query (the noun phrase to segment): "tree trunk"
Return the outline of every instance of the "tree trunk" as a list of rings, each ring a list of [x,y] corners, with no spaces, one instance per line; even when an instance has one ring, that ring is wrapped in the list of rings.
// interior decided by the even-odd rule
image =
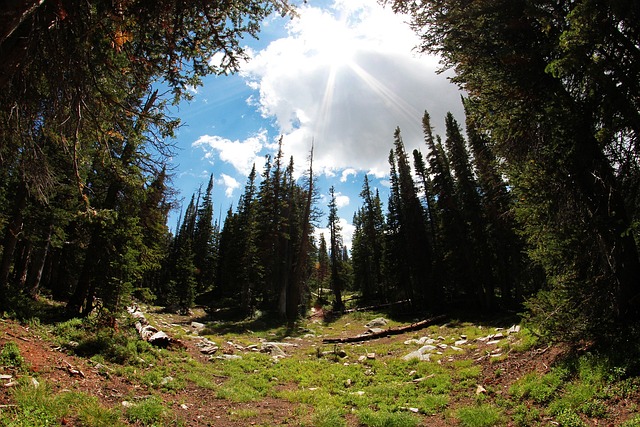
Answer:
[[[14,212],[11,222],[7,226],[3,244],[3,248],[2,259],[0,265],[0,300],[5,303],[9,286],[8,281],[14,253],[23,225],[23,213],[27,203],[27,189],[25,183],[21,182],[18,188],[15,201]]]
[[[52,231],[53,233],[53,224],[48,228],[48,232],[44,246],[40,246],[36,248],[29,266],[27,277],[25,285],[25,289],[32,298],[36,299],[38,296],[41,280],[50,246]]]

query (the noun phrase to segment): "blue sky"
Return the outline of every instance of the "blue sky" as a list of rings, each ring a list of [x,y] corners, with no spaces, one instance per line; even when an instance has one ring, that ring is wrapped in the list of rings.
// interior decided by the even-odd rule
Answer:
[[[194,89],[192,101],[182,103],[174,113],[183,123],[174,142],[180,150],[172,161],[175,171],[173,182],[185,204],[201,184],[204,188],[211,173],[215,181],[213,198],[217,215],[223,215],[232,203],[235,207],[254,161],[259,174],[263,168],[265,155],[274,152],[277,140],[282,134],[286,159],[293,155],[297,169],[301,174],[307,167],[307,157],[313,140],[315,147],[314,165],[321,197],[319,208],[326,208],[330,185],[335,187],[345,243],[350,246],[353,214],[361,204],[359,196],[364,174],[368,174],[373,187],[378,188],[385,204],[388,193],[388,154],[393,142],[393,132],[398,125],[408,152],[418,148],[425,152],[421,124],[422,112],[429,111],[436,134],[444,135],[444,119],[446,112],[451,111],[460,123],[464,122],[459,91],[443,75],[436,72],[440,68],[437,58],[415,52],[414,47],[420,42],[406,24],[407,18],[383,8],[374,0],[309,0],[298,7],[299,17],[291,19],[276,15],[265,21],[258,40],[245,39],[251,57],[238,74],[205,78],[202,86]],[[178,210],[170,216],[169,225],[173,230],[179,214]],[[320,220],[318,233],[327,225],[325,217]]]

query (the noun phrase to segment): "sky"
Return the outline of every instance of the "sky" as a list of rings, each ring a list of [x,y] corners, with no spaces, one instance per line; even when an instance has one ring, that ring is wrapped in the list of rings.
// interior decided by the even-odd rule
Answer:
[[[369,175],[371,187],[378,190],[385,205],[388,197],[389,152],[393,145],[393,133],[398,126],[408,153],[417,148],[426,153],[421,126],[423,111],[429,111],[435,133],[444,136],[444,116],[451,111],[460,123],[465,124],[459,90],[444,75],[437,72],[441,67],[437,58],[415,51],[420,40],[407,25],[408,18],[379,5],[376,0],[308,0],[298,6],[298,18],[273,16],[264,21],[258,40],[247,38],[245,47],[251,58],[236,75],[205,77],[202,86],[192,89],[193,100],[182,103],[174,113],[183,123],[174,141],[179,150],[172,160],[174,171],[173,185],[179,192],[185,206],[200,186],[206,187],[210,175],[214,177],[213,200],[217,216],[223,219],[230,206],[235,208],[254,162],[258,174],[263,170],[266,154],[273,154],[277,148],[277,140],[282,136],[285,159],[293,156],[297,172],[302,173],[308,168],[307,159],[313,142],[314,148],[314,171],[317,178],[320,197],[317,207],[324,211],[329,201],[329,188],[334,185],[344,242],[350,248],[353,214],[363,204],[359,197],[365,173]],[[179,208],[170,215],[169,226],[174,231],[180,214]],[[326,215],[317,222],[317,233],[324,232],[326,238]]]

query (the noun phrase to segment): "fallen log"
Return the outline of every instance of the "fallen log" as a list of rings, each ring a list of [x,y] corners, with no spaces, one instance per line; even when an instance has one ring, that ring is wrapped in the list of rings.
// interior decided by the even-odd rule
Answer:
[[[350,343],[367,341],[395,335],[399,335],[408,332],[419,330],[436,323],[446,318],[446,315],[439,315],[425,320],[407,325],[394,328],[390,328],[377,332],[366,333],[354,336],[348,337],[324,338],[322,342],[328,344],[335,343]]]
[[[155,346],[166,348],[171,344],[177,341],[165,333],[150,325],[143,313],[136,305],[132,307],[128,307],[127,310],[132,317],[136,319],[135,328],[142,339]]]

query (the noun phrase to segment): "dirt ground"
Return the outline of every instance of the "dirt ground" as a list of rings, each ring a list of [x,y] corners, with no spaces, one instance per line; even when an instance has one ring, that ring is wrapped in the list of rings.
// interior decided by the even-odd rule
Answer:
[[[0,320],[0,347],[9,341],[15,342],[31,370],[39,380],[48,383],[55,392],[66,390],[80,391],[98,397],[102,404],[109,407],[121,407],[124,399],[142,399],[152,394],[145,385],[133,384],[123,377],[117,375],[103,376],[90,360],[64,353],[26,326],[9,320]],[[253,425],[297,425],[296,410],[299,405],[282,399],[266,398],[258,402],[240,404],[217,398],[213,392],[188,383],[187,388],[162,394],[163,401],[184,424],[190,426],[210,426],[225,427]],[[512,353],[504,360],[497,362],[484,358],[475,362],[482,365],[482,385],[495,394],[507,394],[511,384],[526,373],[534,371],[545,373],[552,367],[555,361],[568,350],[564,346],[545,347],[519,353]],[[591,420],[589,426],[616,426],[622,423],[639,403],[637,399],[620,400],[605,420]],[[427,418],[424,425],[436,427],[455,425],[454,421],[439,414]],[[193,340],[188,339],[181,341],[194,359],[207,363],[207,356],[200,353]],[[0,387],[0,405],[12,405],[10,387]],[[258,415],[249,419],[234,417],[233,413],[242,409],[250,410]],[[399,335],[382,339],[405,341],[407,336]],[[356,417],[348,417],[349,425],[357,426]],[[449,404],[458,405],[467,402],[452,400]],[[474,357],[469,353],[456,356],[460,358]],[[558,425],[546,419],[542,425]],[[11,374],[0,367],[0,373]],[[216,378],[221,384],[226,378]],[[176,319],[186,323],[189,319]],[[157,395],[160,391],[152,390]],[[68,421],[66,425],[74,425]]]

